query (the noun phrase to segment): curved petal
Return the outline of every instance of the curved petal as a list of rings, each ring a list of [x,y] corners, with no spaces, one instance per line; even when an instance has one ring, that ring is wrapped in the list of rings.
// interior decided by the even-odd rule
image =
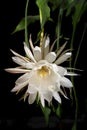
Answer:
[[[19,54],[11,49],[9,50],[17,57],[18,57],[26,62],[28,62],[27,58],[26,58],[23,56]]]
[[[66,77],[62,77],[60,83],[63,87],[65,87],[69,88],[73,87],[73,85],[71,81],[67,78]]]
[[[61,103],[61,99],[58,93],[57,92],[53,92],[53,96],[55,100],[56,100],[60,103]]]
[[[35,86],[31,85],[33,86],[29,85],[27,91],[27,92],[31,94],[36,93],[37,93],[37,88],[36,90]]]
[[[55,64],[60,64],[67,60],[67,59],[71,57],[71,52],[68,52],[58,58],[55,62]]]
[[[34,62],[36,62],[36,61],[31,51],[24,42],[24,48],[25,52],[29,59],[30,59]]]
[[[15,92],[20,90],[24,87],[29,83],[28,80],[24,82],[16,85],[11,91],[11,92]]]
[[[46,60],[51,63],[55,61],[56,57],[56,56],[55,52],[50,52],[46,55],[45,60]]]
[[[37,46],[33,49],[33,51],[35,60],[37,61],[41,60],[41,48]]]
[[[52,100],[52,92],[47,92],[43,94],[45,100],[46,100],[50,103]]]
[[[17,79],[15,83],[17,84],[21,84],[26,81],[28,81],[31,76],[31,73],[26,73],[24,74]]]
[[[38,93],[32,93],[34,94],[30,94],[28,98],[28,100],[29,104],[33,104],[36,98],[37,94]]]
[[[67,70],[63,67],[59,66],[56,67],[58,67],[58,71],[57,72],[62,76],[66,75],[67,74]]]
[[[25,66],[26,63],[28,63],[19,57],[14,56],[13,58],[12,56],[12,60],[17,64],[23,66]]]

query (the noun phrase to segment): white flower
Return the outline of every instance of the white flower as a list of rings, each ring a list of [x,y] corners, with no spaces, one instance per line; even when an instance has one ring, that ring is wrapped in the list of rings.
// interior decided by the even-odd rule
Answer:
[[[61,93],[63,96],[67,98],[67,97],[62,90],[61,87],[71,88],[73,86],[71,81],[67,78],[64,76],[71,75],[76,75],[74,74],[69,72],[68,74],[67,69],[59,65],[71,57],[71,52],[65,51],[64,53],[62,52],[65,46],[65,44],[59,49],[57,53],[56,53],[52,51],[53,47],[53,44],[50,48],[50,43],[49,45],[50,40],[48,36],[43,38],[42,45],[41,47],[35,46],[35,47],[33,46],[31,38],[30,39],[30,49],[24,42],[24,48],[26,55],[26,57],[23,56],[19,54],[12,50],[11,50],[14,55],[12,58],[14,62],[18,64],[19,66],[15,68],[11,68],[5,69],[7,72],[14,73],[23,73],[23,75],[18,78],[15,83],[15,87],[12,90],[12,92],[18,92],[27,86],[27,88],[26,92],[24,96],[24,101],[27,96],[28,96],[28,100],[29,104],[31,104],[35,102],[37,96],[43,107],[45,106],[45,102],[46,100],[49,104],[51,103],[53,98],[60,103],[61,103],[61,98],[59,94]]]

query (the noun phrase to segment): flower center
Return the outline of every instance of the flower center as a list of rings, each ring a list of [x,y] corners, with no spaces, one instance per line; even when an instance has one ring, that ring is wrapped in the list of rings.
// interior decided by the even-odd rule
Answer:
[[[42,78],[48,76],[46,75],[50,75],[50,69],[48,67],[44,66],[43,65],[41,69],[37,69],[39,70],[37,71],[40,77]]]

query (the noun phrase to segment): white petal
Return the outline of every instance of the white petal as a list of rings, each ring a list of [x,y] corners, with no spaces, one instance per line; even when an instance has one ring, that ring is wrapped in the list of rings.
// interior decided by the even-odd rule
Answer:
[[[30,76],[31,78],[31,73],[26,73],[24,74],[17,79],[15,83],[17,84],[21,84],[26,81],[29,80]]]
[[[27,81],[22,83],[21,83],[15,86],[11,91],[11,92],[15,92],[20,90],[24,87],[30,82]]]
[[[32,93],[34,94],[30,94],[28,98],[28,100],[29,104],[33,104],[36,98],[37,93]]]
[[[28,63],[19,57],[15,57],[17,56],[13,57],[12,56],[12,60],[16,63],[22,66],[25,66],[26,63]]]
[[[35,86],[31,85],[29,85],[28,88],[27,92],[33,94],[33,93],[37,93],[37,90]]]
[[[62,76],[66,75],[67,73],[67,71],[64,67],[58,66],[58,71],[57,72]]]
[[[44,56],[46,56],[48,54],[49,50],[49,45],[50,41],[49,37],[47,37],[45,42],[44,51]]]
[[[4,70],[10,73],[23,73],[30,72],[30,70],[25,69],[13,68],[9,68]]]
[[[13,54],[17,57],[18,57],[26,62],[28,62],[27,58],[21,55],[10,49]]]
[[[56,56],[55,52],[51,52],[47,54],[45,58],[45,60],[46,60],[51,63],[55,61],[56,57]]]
[[[67,87],[68,88],[73,87],[73,85],[71,81],[67,78],[66,77],[62,77],[60,83],[63,87]]]
[[[33,61],[36,62],[36,59],[35,61],[34,57],[32,53],[25,43],[24,44],[24,48],[25,52],[28,57],[29,58]]]
[[[55,62],[55,64],[60,64],[67,60],[67,59],[71,57],[71,52],[67,52],[69,53],[66,53],[58,58]]]
[[[29,63],[24,64],[24,67],[28,69],[33,69],[31,68],[35,67],[35,63],[31,62],[27,62]]]
[[[37,61],[41,60],[41,48],[37,46],[33,49],[33,51],[35,60]]]
[[[67,72],[66,75],[69,76],[77,76],[80,75],[73,72]]]
[[[65,47],[67,43],[67,40],[60,48],[57,53],[57,56],[59,56]]]
[[[61,103],[61,99],[58,93],[57,92],[53,92],[53,96],[55,99],[56,100],[60,103]]]
[[[52,92],[47,92],[43,94],[45,99],[46,100],[50,103],[52,100]]]
[[[43,95],[41,95],[40,98],[42,106],[45,107],[45,103]]]
[[[67,100],[68,98],[60,88],[60,91],[59,91]]]

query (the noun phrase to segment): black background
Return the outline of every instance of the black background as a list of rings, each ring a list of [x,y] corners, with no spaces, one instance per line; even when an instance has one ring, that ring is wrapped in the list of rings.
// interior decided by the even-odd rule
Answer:
[[[4,0],[4,1],[0,3],[0,124],[1,126],[5,126],[10,128],[12,125],[16,124],[20,126],[24,126],[24,122],[25,123],[30,119],[33,117],[38,117],[43,116],[39,107],[36,107],[36,104],[30,105],[29,105],[26,100],[25,104],[23,101],[18,101],[20,96],[15,95],[15,94],[10,92],[14,85],[16,79],[19,76],[10,74],[4,71],[5,68],[11,67],[15,65],[12,61],[11,58],[12,55],[9,49],[11,48],[21,54],[21,53],[23,49],[23,44],[22,44],[24,40],[24,31],[22,31],[12,35],[11,33],[13,32],[15,28],[18,23],[24,16],[25,7],[26,1],[22,0],[15,0],[9,1]],[[80,119],[84,114],[86,116],[87,109],[86,111],[87,103],[87,92],[86,90],[87,84],[86,82],[87,78],[86,74],[87,70],[87,32],[86,30],[82,44],[79,57],[78,56],[77,68],[84,70],[85,71],[81,72],[81,76],[77,78],[78,77],[75,78],[77,95],[79,100],[79,115]],[[80,41],[83,30],[85,24],[87,27],[87,10],[82,17],[77,27],[77,30],[75,38],[75,50],[76,50]],[[29,27],[29,33],[32,33],[34,40],[36,37],[36,33],[39,31],[37,31],[40,27],[39,22],[37,22],[37,23]],[[63,116],[67,117],[67,115],[69,116],[73,115],[70,113],[73,112],[73,111],[68,104],[68,101],[63,100],[66,102],[64,103],[63,103],[65,115]],[[67,19],[65,19],[62,30],[66,30],[65,31],[64,33],[67,34],[67,38],[70,34],[71,28],[71,24],[69,25],[67,21]],[[54,35],[54,31],[53,27],[56,25],[47,23],[45,28],[48,34],[49,33],[51,37],[51,39]],[[32,1],[29,6],[29,14],[38,14],[38,10]],[[55,14],[54,12],[53,17],[56,21],[56,12]],[[68,22],[70,19],[69,17]],[[36,118],[35,118],[36,120],[38,119]]]

